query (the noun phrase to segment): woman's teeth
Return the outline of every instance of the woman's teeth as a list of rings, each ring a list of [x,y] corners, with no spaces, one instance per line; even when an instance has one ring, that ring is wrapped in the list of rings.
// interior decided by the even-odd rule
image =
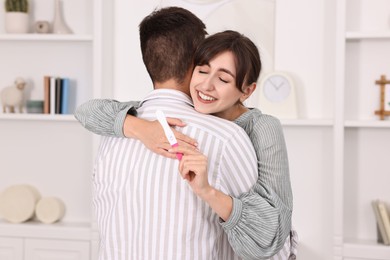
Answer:
[[[208,96],[200,92],[198,92],[201,99],[207,101],[211,101],[215,100],[215,98]]]

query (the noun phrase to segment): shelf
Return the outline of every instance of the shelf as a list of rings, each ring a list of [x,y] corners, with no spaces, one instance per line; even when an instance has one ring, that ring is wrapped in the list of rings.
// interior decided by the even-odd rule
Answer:
[[[298,126],[317,127],[322,127],[324,126],[329,127],[333,126],[333,120],[331,119],[280,119],[282,125],[285,126]]]
[[[79,35],[71,34],[67,35],[51,34],[0,34],[0,41],[73,41],[90,42],[94,39],[92,35]]]
[[[347,40],[355,40],[374,39],[389,39],[390,41],[390,31],[382,31],[374,32],[376,31],[367,32],[350,31],[345,34]]]
[[[62,121],[77,122],[77,121],[74,116],[75,115],[69,114],[71,115],[60,115],[40,114],[4,114],[0,113],[0,120],[18,120],[45,121]]]
[[[91,239],[92,232],[91,223],[70,223],[60,222],[52,224],[44,224],[39,222],[31,221],[19,224],[14,224],[0,221],[0,236],[7,237],[22,237],[26,238],[59,239],[68,239],[87,240]]]
[[[352,240],[344,242],[343,251],[343,256],[345,257],[371,259],[382,260],[386,260],[390,259],[390,246],[383,245],[371,240]]]
[[[345,127],[356,128],[390,128],[390,120],[346,120],[344,124]]]

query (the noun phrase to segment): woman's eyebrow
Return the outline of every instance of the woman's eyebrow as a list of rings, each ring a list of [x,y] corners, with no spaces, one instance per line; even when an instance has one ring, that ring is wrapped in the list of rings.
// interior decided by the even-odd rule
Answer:
[[[218,71],[221,71],[226,73],[232,76],[233,77],[235,77],[235,75],[229,70],[225,68],[219,68]]]

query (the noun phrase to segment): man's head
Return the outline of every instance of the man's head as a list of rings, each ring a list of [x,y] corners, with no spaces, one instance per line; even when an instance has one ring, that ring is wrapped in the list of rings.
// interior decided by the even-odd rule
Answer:
[[[144,18],[139,27],[140,33],[141,50],[144,63],[151,78],[154,83],[158,82],[162,83],[172,79],[181,84],[185,79],[189,70],[193,68],[193,55],[196,48],[205,37],[207,33],[206,32],[204,23],[192,13],[185,9],[177,7],[168,7],[154,11],[148,16]]]

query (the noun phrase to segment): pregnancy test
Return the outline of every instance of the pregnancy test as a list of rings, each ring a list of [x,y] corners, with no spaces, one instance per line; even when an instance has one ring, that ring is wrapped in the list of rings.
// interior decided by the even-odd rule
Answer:
[[[162,126],[166,137],[171,146],[174,147],[178,146],[178,143],[169,125],[163,112],[164,111],[158,110],[157,109],[156,114],[157,119]],[[176,157],[180,160],[182,159],[182,154],[180,153],[176,153]]]

